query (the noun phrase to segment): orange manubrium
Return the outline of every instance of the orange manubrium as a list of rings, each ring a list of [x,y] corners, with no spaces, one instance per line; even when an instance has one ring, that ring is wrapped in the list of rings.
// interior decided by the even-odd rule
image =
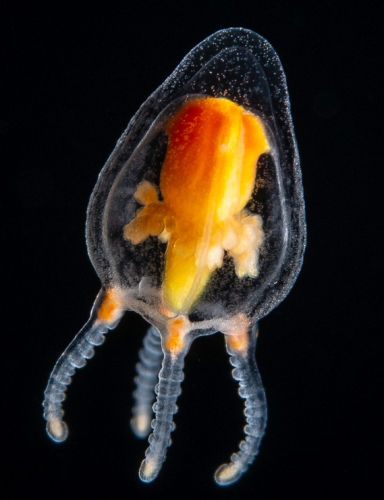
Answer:
[[[138,187],[134,197],[144,206],[137,215],[124,229],[124,237],[136,245],[151,235],[168,242],[163,289],[165,304],[173,311],[186,313],[201,294],[214,270],[221,267],[225,249],[233,259],[238,277],[258,275],[257,264],[258,252],[263,240],[262,222],[259,216],[249,214],[244,208],[253,193],[256,175],[257,161],[260,155],[269,151],[269,143],[261,119],[228,99],[207,97],[188,101],[167,124],[165,129],[168,136],[168,147],[161,173],[160,188],[164,202],[158,201],[157,189],[145,180]]]

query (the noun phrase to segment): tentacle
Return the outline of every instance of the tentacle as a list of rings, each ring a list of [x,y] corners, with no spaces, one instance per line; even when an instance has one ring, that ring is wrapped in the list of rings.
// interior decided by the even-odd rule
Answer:
[[[215,474],[215,479],[218,484],[223,486],[231,484],[237,481],[248,468],[258,453],[261,441],[265,431],[267,419],[267,409],[265,393],[255,359],[256,337],[256,325],[248,334],[248,340],[246,348],[243,346],[237,347],[231,341],[230,336],[226,336],[226,344],[228,353],[231,356],[230,361],[235,368],[232,372],[233,378],[239,381],[240,386],[239,391],[240,396],[245,399],[245,412],[247,424],[244,429],[246,437],[239,445],[240,451],[231,456],[231,463],[222,465],[218,468]]]
[[[104,335],[110,330],[116,327],[123,313],[120,311],[113,311],[110,316],[104,320],[100,319],[100,310],[105,317],[105,311],[101,311],[106,302],[110,308],[111,299],[107,297],[104,291],[101,291],[96,300],[89,320],[80,331],[58,359],[50,376],[45,393],[45,398],[43,403],[44,411],[44,417],[47,422],[46,429],[49,436],[54,442],[62,442],[68,437],[68,429],[67,425],[63,420],[64,411],[62,408],[62,403],[66,397],[65,392],[68,385],[70,385],[76,368],[81,368],[86,365],[86,360],[92,358],[94,354],[94,347],[102,344],[105,339]]]
[[[141,465],[139,472],[140,479],[144,482],[151,482],[156,478],[161,468],[166,456],[166,449],[171,443],[170,434],[175,428],[173,421],[173,416],[177,410],[176,402],[181,390],[180,386],[184,377],[183,370],[185,357],[190,347],[191,339],[186,339],[187,341],[182,348],[177,354],[173,353],[163,346],[164,353],[164,357],[161,370],[159,374],[159,381],[155,388],[155,392],[157,396],[156,402],[153,407],[156,416],[151,425],[153,429],[153,433],[149,436],[149,440],[150,445],[145,454],[146,456]]]
[[[131,420],[131,426],[133,431],[137,437],[142,438],[147,437],[151,429],[151,423],[153,412],[152,407],[155,397],[154,388],[157,381],[163,355],[160,334],[152,325],[147,332],[143,342],[143,347],[139,353],[140,362],[136,365],[137,376],[135,380],[137,387],[133,394],[135,401],[133,409],[133,417]]]

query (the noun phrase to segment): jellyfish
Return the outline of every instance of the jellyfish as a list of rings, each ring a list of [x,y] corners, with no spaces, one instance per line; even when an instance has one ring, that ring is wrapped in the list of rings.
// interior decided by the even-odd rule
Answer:
[[[102,344],[108,331],[115,328],[126,311],[135,311],[150,324],[139,355],[131,427],[138,437],[149,437],[149,445],[139,471],[142,482],[152,482],[160,472],[174,428],[173,418],[182,380],[185,357],[197,337],[221,332],[233,367],[232,376],[239,384],[239,394],[245,401],[244,438],[228,462],[219,467],[214,476],[217,484],[225,486],[236,482],[247,469],[258,453],[267,422],[267,409],[265,393],[255,358],[258,322],[284,299],[293,285],[301,268],[306,238],[306,227],[300,165],[284,71],[276,52],[263,37],[246,29],[230,28],[216,32],[192,49],[170,76],[146,101],[131,120],[99,176],[88,206],[86,232],[88,253],[101,282],[101,289],[94,303],[89,320],[59,358],[50,376],[43,403],[48,435],[54,442],[63,442],[69,434],[63,418],[62,402],[75,370],[84,366],[94,353],[94,347]]]

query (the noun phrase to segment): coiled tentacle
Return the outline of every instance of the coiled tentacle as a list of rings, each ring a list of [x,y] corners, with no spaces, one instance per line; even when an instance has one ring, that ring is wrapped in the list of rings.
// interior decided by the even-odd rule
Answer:
[[[157,381],[163,355],[160,334],[152,325],[147,332],[143,342],[143,347],[139,353],[140,362],[136,365],[137,377],[135,378],[136,388],[133,394],[135,402],[132,412],[131,426],[136,436],[140,438],[147,437],[151,429],[151,423],[153,412],[152,407],[155,397],[154,387]]]
[[[226,343],[227,351],[230,356],[230,362],[235,368],[232,372],[233,378],[239,381],[239,395],[245,399],[245,408],[244,413],[246,417],[247,424],[244,429],[246,437],[239,445],[240,450],[231,456],[231,462],[228,464],[224,464],[218,468],[215,474],[215,479],[218,484],[223,486],[232,484],[237,481],[248,468],[258,453],[261,441],[265,431],[267,419],[267,409],[265,393],[260,375],[257,366],[255,357],[256,339],[256,331],[257,325],[249,332],[249,340],[247,349],[236,349],[229,341],[228,337],[226,337]]]
[[[176,401],[181,391],[180,385],[184,377],[183,370],[185,357],[190,347],[190,339],[188,339],[183,348],[177,355],[164,348],[165,352],[161,370],[159,374],[159,381],[155,388],[155,392],[157,396],[156,401],[153,407],[156,416],[151,425],[153,429],[153,433],[149,436],[149,440],[150,445],[145,454],[146,456],[141,465],[139,472],[140,479],[144,482],[151,482],[156,478],[161,468],[166,456],[166,449],[171,443],[170,434],[175,428],[173,421],[173,416],[177,411]]]
[[[105,339],[104,335],[110,330],[116,327],[122,315],[122,311],[111,316],[110,321],[106,320],[101,320],[98,313],[105,302],[106,296],[103,290],[99,294],[96,300],[89,320],[80,331],[58,359],[50,376],[44,393],[45,397],[43,402],[44,412],[43,416],[47,422],[46,430],[50,438],[56,442],[62,442],[68,437],[68,426],[63,420],[64,411],[62,408],[62,403],[65,399],[67,386],[71,384],[76,368],[80,368],[84,367],[88,359],[92,358],[94,354],[94,347],[102,344]]]

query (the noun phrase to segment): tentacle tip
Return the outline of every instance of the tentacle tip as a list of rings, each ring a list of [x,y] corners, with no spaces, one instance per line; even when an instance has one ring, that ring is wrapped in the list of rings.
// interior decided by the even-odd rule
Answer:
[[[56,420],[48,421],[46,427],[46,431],[50,438],[55,442],[60,443],[66,440],[69,432],[67,424],[63,421],[59,419],[54,419]]]
[[[151,416],[144,413],[141,413],[134,416],[131,420],[131,427],[136,437],[142,439],[146,438],[149,434],[151,430]]]
[[[156,461],[152,460],[148,460],[148,458],[144,460],[143,460],[141,464],[139,472],[139,476],[141,480],[142,481],[146,483],[153,482],[151,481],[155,480],[161,468],[161,464],[160,464]]]
[[[229,464],[223,464],[217,469],[215,473],[214,478],[217,484],[221,486],[227,486],[232,484],[239,480],[242,474],[242,471],[236,463],[231,463]]]

